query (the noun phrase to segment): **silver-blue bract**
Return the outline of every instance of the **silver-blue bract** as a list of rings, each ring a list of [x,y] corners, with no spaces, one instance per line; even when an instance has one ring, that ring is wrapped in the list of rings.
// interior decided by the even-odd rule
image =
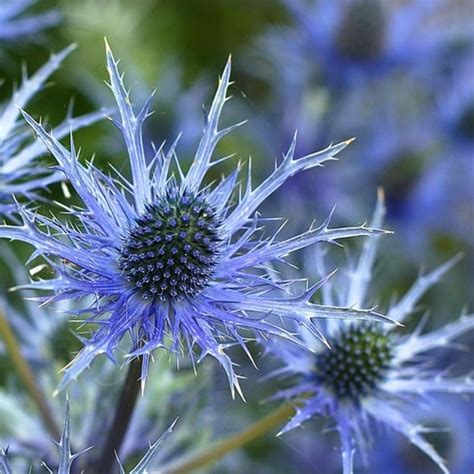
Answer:
[[[12,195],[18,198],[25,197],[31,200],[38,198],[37,191],[62,178],[62,173],[54,172],[38,164],[37,159],[46,154],[47,149],[39,139],[31,141],[31,133],[20,118],[20,109],[25,107],[32,98],[43,88],[46,81],[60,66],[66,57],[75,49],[74,44],[51,57],[37,72],[30,77],[24,76],[21,86],[14,93],[10,101],[0,105],[0,216],[10,215],[16,208]],[[76,130],[89,125],[104,117],[102,113],[93,113],[76,118],[68,117],[51,132],[56,139],[61,139],[72,130]]]
[[[29,14],[25,13],[28,8],[36,3],[36,0],[2,0],[0,7],[0,41],[12,41],[29,36],[31,37],[45,29],[58,24],[60,17],[59,13],[55,10],[51,10],[44,13],[36,14]]]
[[[450,347],[453,340],[474,328],[474,315],[463,315],[459,320],[437,330],[422,335],[422,324],[413,332],[402,336],[394,333],[391,327],[356,322],[352,323],[328,320],[326,330],[331,349],[324,347],[303,329],[300,334],[309,350],[277,340],[269,344],[270,352],[283,361],[285,365],[276,373],[297,378],[297,382],[290,388],[277,393],[275,397],[297,401],[296,414],[284,428],[283,433],[295,428],[314,416],[326,416],[333,420],[340,437],[344,474],[353,474],[353,458],[357,447],[364,453],[375,426],[386,426],[401,434],[433,460],[444,473],[448,472],[445,462],[422,435],[429,429],[416,422],[430,395],[436,392],[458,394],[474,393],[474,381],[470,376],[448,377],[436,367],[431,349]],[[357,308],[366,303],[372,280],[372,271],[377,249],[377,237],[366,242],[358,261],[347,269],[336,282],[329,280],[323,287],[323,301],[331,306],[335,302]],[[429,273],[420,277],[404,295],[392,305],[387,315],[400,324],[412,313],[423,294],[445,274],[459,258],[455,258]],[[383,199],[381,195],[371,225],[382,226],[384,211]],[[321,275],[327,274],[323,254],[317,251],[313,264]]]
[[[295,297],[274,297],[270,292],[278,287],[268,276],[265,265],[272,261],[279,261],[292,252],[322,241],[331,242],[347,237],[376,235],[382,232],[364,226],[329,229],[329,218],[321,225],[286,240],[278,241],[275,234],[268,238],[262,237],[262,220],[256,212],[259,205],[287,179],[300,171],[319,166],[330,160],[349,143],[345,142],[297,159],[294,158],[295,141],[271,175],[256,187],[252,187],[250,169],[247,183],[241,194],[237,182],[240,166],[217,184],[204,186],[203,180],[209,169],[222,160],[211,160],[218,141],[240,124],[219,130],[218,123],[230,81],[230,60],[226,66],[218,86],[195,157],[187,173],[182,171],[175,153],[177,139],[165,153],[163,145],[147,160],[142,139],[142,126],[149,113],[151,97],[136,116],[112,52],[107,48],[107,61],[111,89],[117,102],[120,118],[114,122],[122,134],[128,151],[132,177],[130,181],[118,174],[111,178],[91,164],[80,164],[72,138],[70,151],[61,145],[55,137],[25,113],[25,118],[57,160],[59,169],[70,182],[84,204],[82,209],[66,208],[74,223],[65,223],[56,218],[43,216],[26,208],[21,209],[22,225],[0,225],[0,237],[24,241],[35,247],[34,258],[43,254],[56,273],[56,278],[34,282],[32,287],[53,292],[51,299],[69,299],[88,301],[90,320],[97,323],[97,328],[83,349],[65,370],[60,389],[78,376],[101,353],[114,359],[114,350],[127,333],[133,343],[128,358],[143,355],[142,384],[145,380],[152,351],[160,347],[167,347],[174,351],[187,351],[194,362],[194,348],[200,349],[199,361],[208,354],[216,358],[225,369],[231,387],[241,391],[230,359],[224,350],[231,344],[239,344],[245,349],[246,337],[238,332],[243,328],[292,338],[288,332],[273,325],[267,318],[275,316],[290,319],[319,335],[312,318],[354,318],[387,320],[375,311],[313,304],[310,300],[318,285]],[[177,178],[170,172],[174,162],[177,169]],[[233,204],[233,194],[238,194],[238,201]]]
[[[83,453],[93,448],[91,447],[86,449],[78,453],[72,453],[71,448],[71,433],[69,407],[69,403],[66,401],[66,410],[63,427],[60,439],[56,444],[59,452],[59,456],[57,466],[54,471],[47,466],[43,464],[49,473],[66,474],[70,474],[73,462]],[[130,474],[146,474],[150,472],[159,450],[163,445],[166,440],[171,433],[176,422],[176,420],[149,448],[145,454],[135,466],[130,470]],[[8,459],[8,452],[0,447],[0,474],[14,474]],[[121,473],[125,474],[125,470],[117,457]]]

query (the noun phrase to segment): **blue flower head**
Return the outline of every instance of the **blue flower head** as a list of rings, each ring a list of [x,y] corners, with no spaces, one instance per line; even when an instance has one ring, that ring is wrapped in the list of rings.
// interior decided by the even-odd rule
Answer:
[[[363,188],[357,185],[361,180],[377,185],[382,183],[387,192],[390,223],[409,236],[405,246],[412,254],[438,234],[466,241],[473,230],[473,167],[470,159],[474,152],[473,129],[473,54],[472,39],[458,11],[454,22],[442,14],[448,2],[424,0],[400,3],[381,0],[342,0],[338,2],[319,0],[283,0],[295,21],[291,27],[273,27],[262,37],[249,55],[258,61],[250,71],[268,82],[271,77],[271,94],[265,103],[267,123],[254,128],[256,139],[269,149],[278,149],[281,145],[274,137],[274,129],[279,128],[279,136],[288,136],[296,126],[299,131],[298,151],[313,150],[332,137],[345,137],[348,131],[358,137],[357,145],[351,151],[353,157],[340,168],[325,169],[313,205],[323,210],[337,203],[345,218],[363,215],[363,206],[370,198],[366,191],[371,189],[370,185]],[[308,206],[305,177],[300,177],[293,199],[300,201],[300,206]],[[453,54],[454,43],[463,44],[462,53]]]
[[[444,2],[418,0],[401,5],[385,0],[343,0],[339,2],[329,2],[322,0],[282,0],[296,21],[296,27],[302,35],[301,50],[306,56],[318,62],[329,85],[338,88],[358,84],[367,79],[386,75],[401,66],[416,65],[421,56],[424,60],[436,54],[438,45],[448,37],[448,32],[428,25],[427,19],[440,10]]]
[[[453,148],[457,147],[461,148],[460,152],[465,151],[472,151],[474,147],[474,86],[472,82],[472,78],[474,73],[474,44],[464,59],[456,62],[453,73],[449,75],[445,80],[438,81],[436,93],[438,124],[439,128],[438,133],[443,134],[447,134],[447,138]]]
[[[0,7],[0,41],[14,41],[27,36],[32,36],[40,32],[45,29],[58,24],[60,17],[57,11],[52,10],[39,14],[25,14],[26,10],[37,2],[36,0],[2,0]]]
[[[258,206],[287,179],[300,171],[322,165],[345,147],[348,141],[295,160],[295,140],[271,175],[256,187],[252,187],[250,171],[245,190],[235,193],[240,166],[216,184],[204,185],[203,180],[209,169],[222,160],[212,160],[213,153],[220,139],[240,124],[219,130],[218,123],[230,82],[230,60],[225,67],[193,161],[185,174],[176,155],[177,139],[166,151],[162,145],[151,158],[146,159],[142,137],[142,126],[149,113],[151,97],[136,116],[111,51],[107,47],[107,62],[111,88],[119,109],[119,119],[113,121],[123,136],[130,160],[131,181],[118,174],[111,178],[91,164],[79,163],[73,140],[69,151],[25,112],[25,118],[57,160],[59,170],[65,175],[83,202],[83,209],[68,208],[73,224],[40,215],[26,208],[21,209],[23,225],[0,225],[0,237],[28,242],[36,248],[33,257],[43,255],[56,273],[56,278],[34,282],[34,287],[53,292],[52,299],[73,299],[87,302],[91,322],[97,323],[97,328],[83,349],[66,369],[60,389],[82,372],[96,356],[105,353],[111,358],[124,336],[129,335],[131,342],[128,357],[143,356],[142,383],[146,378],[151,352],[163,346],[177,352],[186,351],[194,361],[196,347],[200,352],[198,361],[207,355],[215,357],[225,369],[232,389],[240,387],[232,363],[225,350],[229,345],[238,344],[245,348],[246,338],[239,331],[244,328],[264,333],[292,337],[286,330],[277,328],[268,318],[276,316],[293,320],[319,335],[312,320],[319,317],[386,319],[371,310],[323,306],[312,303],[310,299],[319,286],[314,287],[295,297],[272,296],[277,286],[269,275],[266,264],[279,261],[292,252],[322,241],[332,242],[342,238],[381,233],[364,226],[329,229],[329,220],[289,239],[278,241],[277,236],[262,237],[262,219],[256,212]]]
[[[474,73],[474,49],[472,46],[464,59],[455,61],[452,74],[435,82],[435,109],[432,113],[435,123],[432,131],[439,143],[437,152],[433,158],[433,163],[420,179],[410,197],[411,207],[406,211],[413,222],[432,231],[454,236],[468,246],[472,246],[471,236],[474,229],[474,209],[472,205],[474,198],[474,190],[472,184],[474,180],[474,167],[472,161],[474,154],[474,84],[472,80]]]
[[[297,381],[288,388],[277,393],[275,398],[284,398],[296,403],[296,414],[281,432],[288,432],[314,416],[327,416],[333,421],[340,437],[344,474],[353,473],[353,459],[356,448],[360,448],[364,455],[375,425],[385,426],[401,434],[433,460],[443,472],[448,472],[444,461],[422,435],[428,429],[415,421],[425,407],[431,393],[474,393],[474,380],[468,376],[448,377],[437,370],[433,359],[429,360],[430,351],[450,346],[452,341],[474,327],[474,315],[464,315],[457,321],[437,330],[423,334],[421,324],[413,333],[402,336],[396,334],[392,329],[367,322],[328,321],[326,331],[330,348],[323,346],[303,329],[300,335],[311,350],[279,340],[271,341],[270,351],[285,364],[277,371]],[[358,262],[350,266],[336,283],[329,281],[323,288],[323,302],[331,305],[336,302],[357,308],[366,303],[372,277],[372,269],[375,258],[378,238],[366,242]],[[455,258],[429,273],[420,277],[401,299],[395,302],[386,315],[401,323],[413,312],[421,296],[447,272],[459,258]],[[371,225],[382,225],[384,206],[381,197]],[[326,274],[323,255],[318,251],[314,262],[319,273]]]
[[[29,78],[25,75],[21,87],[15,91],[10,101],[4,104],[0,104],[0,216],[9,215],[15,210],[16,206],[12,199],[13,194],[18,198],[23,196],[31,200],[37,198],[37,191],[62,178],[62,174],[45,168],[38,164],[37,159],[46,153],[47,149],[40,140],[31,141],[31,134],[20,119],[20,108],[24,108],[37,92],[41,90],[48,78],[56,71],[67,56],[75,49],[73,45],[50,57],[49,61],[45,64]],[[52,132],[56,139],[61,139],[71,130],[75,130],[91,124],[102,118],[102,113],[93,113],[76,118],[68,117]]]

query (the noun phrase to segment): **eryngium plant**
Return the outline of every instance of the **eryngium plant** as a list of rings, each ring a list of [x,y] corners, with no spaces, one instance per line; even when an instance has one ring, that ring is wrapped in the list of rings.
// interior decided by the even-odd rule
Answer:
[[[106,353],[112,360],[118,344],[127,334],[132,338],[128,358],[142,357],[141,381],[145,381],[151,353],[161,346],[176,351],[187,351],[192,359],[196,358],[193,348],[200,348],[199,361],[208,354],[216,358],[225,369],[231,387],[240,390],[231,360],[225,351],[229,344],[239,344],[245,349],[246,337],[239,332],[241,328],[291,338],[289,331],[277,327],[267,319],[270,315],[292,320],[319,336],[312,318],[356,318],[386,320],[383,316],[370,310],[317,305],[310,301],[317,286],[295,297],[272,296],[271,291],[279,288],[268,275],[264,266],[297,250],[322,241],[330,242],[347,237],[377,234],[381,232],[364,226],[330,229],[328,220],[321,225],[286,240],[278,241],[275,234],[265,239],[261,233],[262,220],[256,212],[259,205],[287,179],[300,171],[319,166],[330,160],[349,143],[345,142],[295,160],[295,141],[271,175],[256,188],[252,187],[250,173],[244,191],[236,193],[240,166],[216,184],[204,185],[203,180],[209,169],[221,161],[212,159],[218,141],[240,124],[219,130],[218,123],[230,81],[230,60],[226,65],[204,127],[204,131],[193,161],[187,173],[183,171],[175,153],[177,139],[165,153],[163,145],[147,160],[142,137],[142,124],[149,114],[151,97],[136,116],[111,51],[107,48],[107,62],[111,88],[119,109],[119,119],[113,121],[123,136],[129,157],[132,177],[131,181],[117,173],[112,177],[90,164],[79,163],[72,137],[70,151],[25,112],[25,118],[55,158],[61,171],[82,200],[83,208],[66,208],[73,222],[65,223],[23,207],[19,211],[22,225],[0,225],[0,237],[28,242],[35,248],[34,257],[42,255],[56,274],[56,278],[34,282],[33,287],[51,292],[51,300],[71,299],[88,302],[89,321],[97,324],[97,328],[82,350],[67,368],[59,388],[63,388],[86,368],[96,356]],[[173,161],[177,169],[177,176],[171,172]]]
[[[433,393],[469,394],[474,392],[474,381],[471,376],[449,377],[444,375],[445,371],[436,368],[436,359],[431,351],[448,347],[453,340],[474,328],[474,315],[463,315],[459,320],[442,328],[423,334],[421,323],[413,333],[398,333],[391,328],[364,322],[327,321],[326,332],[330,348],[321,344],[304,330],[300,332],[306,348],[273,340],[269,346],[270,351],[285,364],[277,373],[292,377],[295,382],[291,387],[277,392],[276,397],[296,402],[296,413],[280,433],[294,429],[313,417],[326,416],[332,420],[340,436],[343,468],[345,474],[353,474],[353,459],[357,447],[365,454],[376,427],[385,426],[401,434],[433,460],[444,473],[448,472],[445,462],[422,435],[428,429],[417,422],[416,418],[427,406],[426,402]],[[336,282],[327,281],[323,288],[323,301],[330,306],[335,302],[356,308],[366,304],[372,281],[372,269],[376,255],[378,238],[366,242],[356,266],[350,265]],[[409,290],[388,309],[387,315],[401,324],[412,313],[423,294],[447,272],[460,257],[456,257],[429,273],[419,277]],[[382,226],[384,205],[381,195],[371,225]],[[321,275],[327,274],[323,256],[319,251],[313,264]]]

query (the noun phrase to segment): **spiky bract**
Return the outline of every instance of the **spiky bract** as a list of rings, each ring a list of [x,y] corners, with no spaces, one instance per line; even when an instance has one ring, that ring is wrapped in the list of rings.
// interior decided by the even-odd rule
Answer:
[[[43,13],[35,14],[27,13],[28,8],[38,2],[35,0],[2,0],[0,7],[0,41],[17,41],[28,36],[30,40],[34,41],[37,37],[44,29],[57,25],[60,20],[60,16],[58,12],[54,10],[47,11]]]
[[[72,466],[75,460],[83,453],[93,448],[92,446],[77,453],[72,454],[71,441],[71,429],[69,408],[69,404],[67,400],[65,414],[62,432],[59,441],[55,443],[58,449],[58,457],[54,471],[38,456],[38,461],[42,461],[42,464],[50,474],[54,472],[58,474],[70,474],[72,471]],[[168,428],[155,442],[149,445],[149,448],[144,455],[129,472],[132,474],[147,474],[153,466],[155,460],[159,450],[172,432],[176,422],[175,420]],[[8,450],[0,449],[0,474],[13,474],[14,472],[10,464],[8,457]],[[121,473],[126,474],[118,456],[117,461]]]
[[[66,57],[75,49],[75,44],[51,56],[50,60],[30,77],[24,75],[22,85],[14,93],[10,101],[0,105],[0,217],[10,216],[16,207],[13,196],[19,199],[23,197],[33,200],[38,198],[37,191],[62,178],[62,174],[40,165],[37,159],[46,153],[47,149],[40,139],[31,142],[31,135],[25,126],[23,121],[19,119],[20,111],[44,86],[49,77],[58,69]],[[101,111],[74,118],[69,115],[63,122],[51,132],[57,140],[67,136],[70,132],[92,124],[104,117]]]

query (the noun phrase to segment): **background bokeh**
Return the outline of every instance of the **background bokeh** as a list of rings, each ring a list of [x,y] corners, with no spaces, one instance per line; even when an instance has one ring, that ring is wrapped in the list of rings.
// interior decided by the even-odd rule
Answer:
[[[358,139],[342,153],[339,161],[290,181],[266,207],[270,215],[288,217],[294,233],[312,220],[322,221],[335,205],[334,222],[350,226],[369,220],[378,187],[384,188],[387,202],[387,227],[395,233],[384,238],[374,293],[382,305],[407,288],[422,268],[432,268],[460,251],[465,257],[425,298],[420,314],[429,307],[431,328],[457,318],[463,307],[473,308],[474,228],[474,6],[471,0],[289,0],[285,1],[219,0],[43,0],[32,6],[29,12],[54,10],[61,16],[57,25],[38,34],[0,41],[0,103],[9,98],[13,87],[20,82],[23,64],[31,74],[46,61],[50,53],[75,42],[79,46],[28,107],[30,114],[58,124],[73,100],[77,115],[112,105],[112,96],[105,84],[104,36],[120,61],[135,104],[140,105],[154,88],[156,92],[153,109],[157,112],[148,120],[147,135],[156,145],[183,132],[178,152],[184,163],[191,158],[204,122],[203,108],[208,107],[219,74],[230,52],[233,59],[233,97],[224,116],[225,123],[248,118],[249,122],[222,142],[219,154],[235,153],[244,163],[251,155],[257,179],[266,175],[288,147],[295,130],[299,132],[298,152],[302,154],[354,136]],[[321,438],[322,423],[311,424],[279,439],[269,437],[227,458],[211,472],[338,472],[339,460],[331,434]],[[215,436],[235,431],[261,416],[267,408],[260,402],[273,393],[275,381],[262,381],[242,354],[240,371],[249,378],[242,383],[249,401],[232,401],[220,372],[204,375],[216,379],[212,385],[201,384],[207,406],[188,433],[198,433],[203,422]],[[106,121],[80,131],[75,136],[83,157],[95,156],[97,166],[123,168],[126,161],[122,144],[112,125]],[[432,440],[453,465],[453,472],[463,474],[470,461],[463,446],[466,437],[474,439],[472,420],[458,415],[473,409],[472,401],[453,408],[453,415],[440,414],[454,424],[452,434],[433,435]],[[383,451],[373,452],[372,466],[392,458],[393,472],[429,473],[435,471],[426,459],[392,436]],[[3,291],[14,282],[8,272],[1,270],[0,284]],[[0,384],[8,378],[8,363],[0,363]],[[26,260],[26,249],[19,245],[12,247],[21,261]],[[60,185],[52,187],[52,197],[63,196]],[[273,364],[263,359],[261,373]],[[65,360],[76,349],[65,347]],[[344,258],[344,250],[334,250],[339,259]],[[169,389],[179,391],[182,385],[178,383]],[[16,295],[8,297],[17,306]]]

